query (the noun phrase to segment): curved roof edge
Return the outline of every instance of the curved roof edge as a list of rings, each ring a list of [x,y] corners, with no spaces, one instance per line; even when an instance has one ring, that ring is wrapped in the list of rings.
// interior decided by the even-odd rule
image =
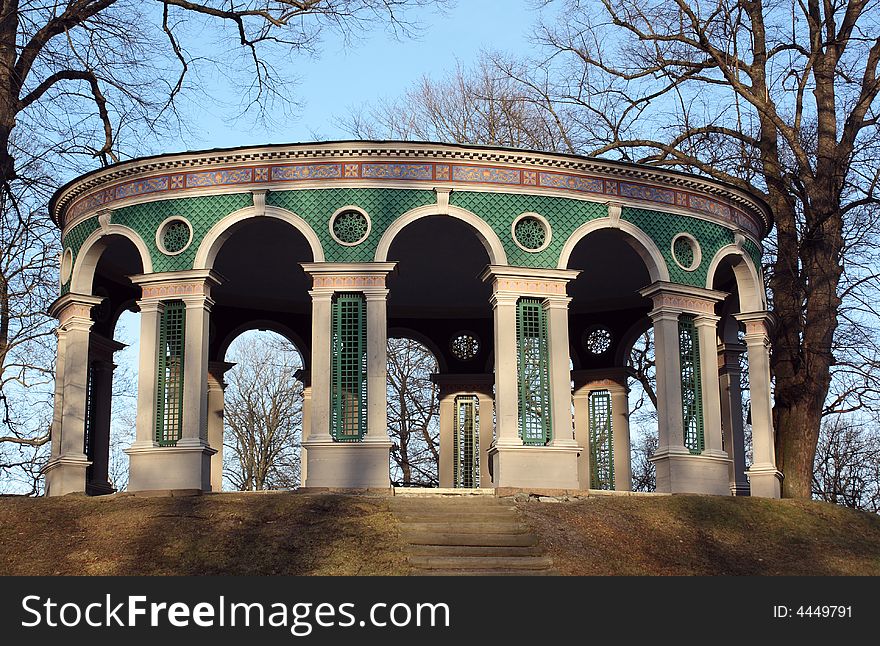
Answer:
[[[637,181],[642,180],[680,189],[696,191],[717,197],[736,206],[761,225],[760,238],[766,236],[773,224],[773,213],[757,191],[746,191],[730,184],[687,172],[628,162],[563,153],[554,153],[507,147],[394,140],[340,140],[334,141],[253,145],[151,155],[123,161],[88,172],[69,181],[55,192],[49,202],[50,215],[57,226],[64,226],[60,216],[79,198],[102,187],[130,178],[202,166],[218,168],[248,164],[284,163],[310,159],[319,161],[360,157],[395,157],[403,161],[425,160],[481,164],[505,164],[530,165],[553,172],[597,173],[601,176]],[[571,187],[573,191],[589,193],[593,191]],[[606,193],[606,201],[612,200],[614,195]]]

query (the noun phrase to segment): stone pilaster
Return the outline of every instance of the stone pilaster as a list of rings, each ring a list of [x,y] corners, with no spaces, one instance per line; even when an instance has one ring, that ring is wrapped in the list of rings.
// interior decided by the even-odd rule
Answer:
[[[209,446],[216,451],[211,457],[211,474],[210,479],[211,491],[216,492],[222,491],[223,473],[224,408],[225,410],[224,394],[226,386],[223,375],[235,365],[222,361],[213,361],[208,363],[207,384],[207,441]]]
[[[60,398],[61,411],[56,410],[53,419],[52,454],[43,471],[46,478],[46,495],[53,496],[86,491],[86,472],[91,463],[84,454],[88,379],[90,334],[92,326],[91,308],[100,303],[101,298],[80,294],[69,293],[55,301],[50,309],[50,314],[59,320],[59,352],[62,359],[60,366],[61,391],[60,396],[56,385],[56,407]]]
[[[135,443],[126,450],[130,458],[130,476],[128,490],[133,491],[158,490],[211,490],[211,458],[217,451],[208,444],[208,336],[210,311],[212,304],[211,289],[220,282],[219,276],[209,269],[132,276],[132,281],[141,286],[141,348],[138,401],[137,436]],[[183,397],[182,402],[181,436],[173,446],[160,446],[156,440],[158,385],[158,356],[165,349],[159,347],[159,335],[165,303],[172,300],[182,300],[185,305]]]
[[[765,312],[739,314],[735,317],[745,324],[746,332],[744,340],[747,346],[751,403],[753,461],[748,473],[752,497],[780,498],[783,474],[777,469],[775,454],[775,435],[772,418],[772,409],[770,367],[769,315]]]
[[[725,449],[731,458],[730,487],[732,495],[737,496],[749,495],[750,487],[745,471],[745,460],[740,357],[746,350],[746,345],[727,343],[719,346],[718,355],[719,378],[721,393],[721,410]]]
[[[360,488],[390,488],[389,461],[391,443],[387,435],[386,376],[387,366],[386,277],[394,268],[396,263],[303,263],[302,267],[312,278],[312,305],[311,428],[302,443],[307,457],[305,487]],[[333,295],[341,292],[358,292],[364,295],[367,308],[367,432],[362,442],[336,442],[330,434],[331,312]]]
[[[715,319],[714,305],[727,295],[722,292],[664,282],[657,282],[639,291],[642,295],[653,300],[654,307],[649,314],[654,325],[659,437],[658,448],[651,460],[657,468],[657,491],[677,493],[703,493],[729,496],[729,460],[721,448],[720,396],[717,374]],[[703,401],[703,412],[705,448],[700,454],[692,454],[684,444],[679,333],[679,319],[684,314],[694,315],[700,349],[701,397]]]
[[[579,485],[577,457],[582,450],[572,439],[571,397],[569,369],[566,284],[578,275],[578,271],[522,268],[505,266],[489,266],[480,277],[491,284],[494,325],[496,439],[489,453],[493,482],[496,487],[531,487],[577,489]],[[537,298],[543,302],[548,314],[552,428],[550,442],[544,446],[525,446],[519,435],[519,404],[516,331],[516,309],[518,299],[524,297]]]

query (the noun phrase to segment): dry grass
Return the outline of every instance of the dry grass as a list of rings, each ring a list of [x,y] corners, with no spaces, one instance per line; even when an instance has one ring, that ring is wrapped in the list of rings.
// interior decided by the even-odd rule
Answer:
[[[276,494],[228,494],[183,498],[146,498],[119,496],[92,498],[78,496],[44,499],[0,497],[0,573],[19,575],[182,575],[205,574],[254,575],[395,575],[409,572],[396,524],[386,498],[284,493]],[[531,502],[518,505],[562,573],[577,575],[764,575],[880,575],[880,517],[821,503],[693,496],[664,497],[595,497],[577,502],[554,504]]]
[[[11,575],[185,575],[212,574],[241,575],[358,575],[403,574],[408,572],[396,526],[385,499],[331,495],[265,494],[229,494],[177,498],[101,497],[68,496],[61,498],[0,498],[0,573]]]
[[[541,543],[553,557],[557,571],[573,575],[880,575],[880,517],[825,503],[786,500],[776,501],[746,498],[722,498],[703,496],[677,495],[669,497],[596,497],[566,504],[524,503],[520,505],[529,522],[541,538]]]

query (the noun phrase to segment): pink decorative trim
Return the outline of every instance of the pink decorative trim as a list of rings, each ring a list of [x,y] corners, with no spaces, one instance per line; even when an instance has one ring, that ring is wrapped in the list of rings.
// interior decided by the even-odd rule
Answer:
[[[655,307],[659,309],[663,308],[676,309],[691,313],[709,314],[714,316],[715,310],[715,301],[698,297],[665,292],[660,292],[652,295]]]
[[[142,285],[142,298],[171,298],[190,295],[197,295],[206,296],[207,292],[204,281],[196,282],[184,282],[166,283],[150,285]]]
[[[496,282],[496,291],[506,291],[521,294],[556,295],[566,295],[566,281],[515,279],[499,278]]]
[[[341,274],[335,274],[333,275],[315,275],[313,281],[313,288],[318,289],[323,288],[344,289],[385,288],[385,278],[384,274],[353,274],[349,275]]]

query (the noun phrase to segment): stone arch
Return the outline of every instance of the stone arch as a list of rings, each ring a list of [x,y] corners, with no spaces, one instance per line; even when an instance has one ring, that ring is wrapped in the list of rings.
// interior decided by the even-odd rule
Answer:
[[[741,312],[751,312],[762,311],[766,309],[766,301],[762,282],[760,275],[751,258],[735,245],[728,245],[721,248],[714,256],[707,270],[706,286],[711,290],[715,277],[716,272],[724,259],[732,259],[731,265],[736,281],[739,294]]]
[[[309,347],[304,341],[293,329],[282,323],[268,319],[254,319],[238,326],[228,333],[218,347],[216,360],[224,360],[230,345],[241,335],[252,330],[265,330],[273,332],[287,339],[296,349],[302,360],[304,369],[309,370],[311,364]]]
[[[303,235],[311,249],[313,262],[324,262],[324,253],[320,240],[312,228],[303,218],[292,212],[282,208],[268,205],[261,208],[253,206],[243,208],[228,215],[212,226],[200,243],[194,261],[194,269],[208,269],[212,268],[217,255],[225,242],[233,233],[237,224],[253,218],[264,217],[279,219],[289,224]]]
[[[558,263],[557,268],[566,269],[568,265],[571,255],[579,242],[591,233],[603,229],[615,229],[625,233],[624,239],[641,257],[653,282],[670,280],[668,269],[662,254],[650,236],[638,227],[621,219],[615,224],[611,218],[600,218],[583,224],[576,229],[569,237],[563,246]]]
[[[389,327],[387,333],[388,338],[405,338],[410,339],[424,346],[427,350],[431,352],[437,362],[439,372],[444,373],[448,372],[446,356],[442,349],[435,341],[425,334],[414,329],[407,327],[396,326],[394,327]]]
[[[148,247],[141,237],[132,229],[126,226],[118,224],[108,224],[89,235],[81,246],[77,254],[70,281],[70,291],[74,293],[91,294],[94,276],[97,265],[104,251],[111,242],[110,237],[117,236],[125,238],[133,244],[140,257],[143,273],[152,273],[152,260]]]
[[[377,246],[374,261],[379,262],[385,262],[394,239],[406,226],[422,218],[430,216],[447,216],[455,218],[468,224],[473,228],[488,254],[492,265],[507,265],[507,256],[499,237],[490,225],[473,213],[462,208],[450,205],[428,205],[415,208],[397,218],[384,232]]]

